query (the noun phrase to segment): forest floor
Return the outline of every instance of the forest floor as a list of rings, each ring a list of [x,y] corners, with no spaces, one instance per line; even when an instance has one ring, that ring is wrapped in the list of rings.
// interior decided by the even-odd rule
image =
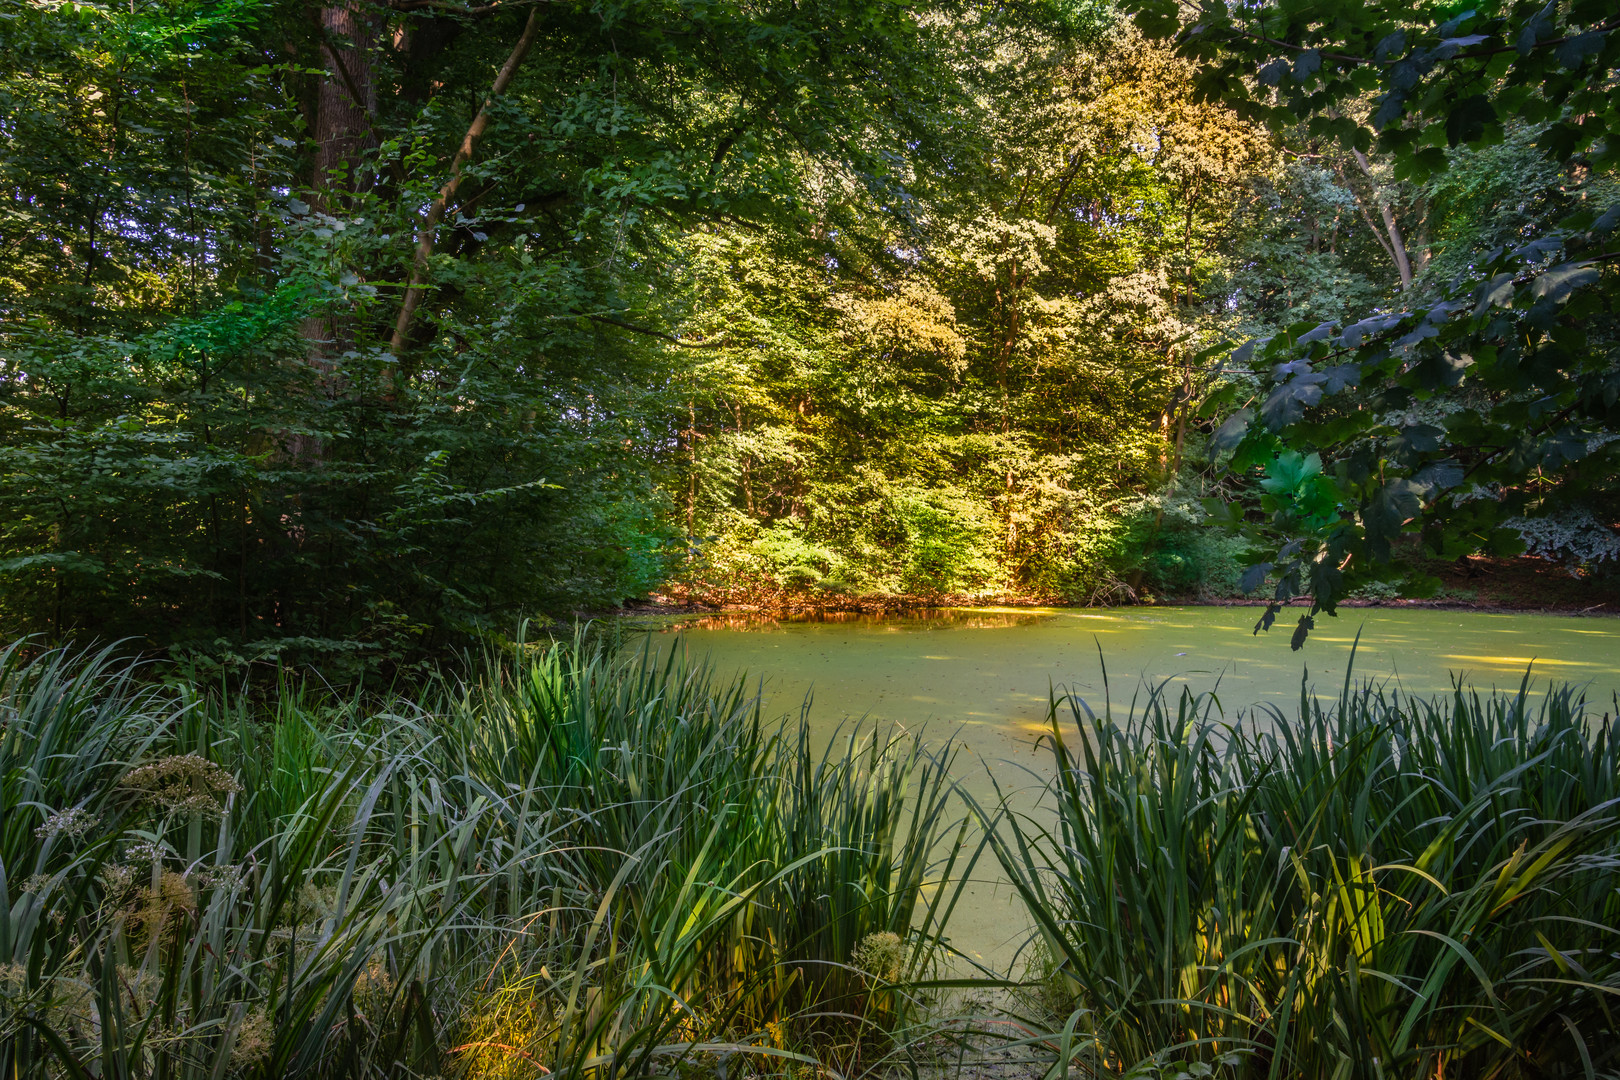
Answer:
[[[1577,576],[1559,564],[1539,558],[1472,558],[1428,565],[1423,568],[1441,582],[1433,597],[1405,598],[1392,588],[1385,592],[1371,590],[1342,602],[1345,607],[1385,607],[1585,615],[1620,615],[1620,572]],[[833,594],[811,590],[728,590],[724,595],[692,593],[674,589],[607,614],[641,616],[749,612],[781,617],[813,619],[846,616],[878,617],[928,609],[974,607],[1196,606],[1265,606],[1259,595],[1221,594],[1204,590],[1189,594],[1167,593],[1124,603],[1080,604],[1042,596],[974,596],[958,594],[893,595]],[[1309,605],[1308,598],[1291,606]]]
[[[1533,612],[1567,614],[1620,615],[1620,573],[1577,576],[1558,563],[1539,558],[1473,558],[1425,566],[1442,584],[1435,596],[1421,599],[1360,597],[1348,601],[1350,606],[1378,606],[1425,607],[1467,610]]]

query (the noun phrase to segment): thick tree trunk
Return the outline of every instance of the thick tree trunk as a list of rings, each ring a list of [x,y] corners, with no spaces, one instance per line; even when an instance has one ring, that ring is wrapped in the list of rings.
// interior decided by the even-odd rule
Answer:
[[[379,29],[374,15],[356,4],[323,7],[320,12],[322,38],[322,65],[327,74],[319,81],[313,133],[317,147],[313,181],[317,192],[331,208],[342,204],[356,181],[352,174],[361,152],[373,143],[372,121],[377,105],[373,66],[377,51]]]
[[[320,63],[325,73],[316,84],[310,125],[316,146],[311,176],[312,203],[328,213],[340,213],[349,205],[358,180],[355,174],[362,153],[375,143],[372,120],[377,108],[374,61],[378,51],[380,26],[375,13],[355,2],[325,6],[319,9]],[[334,359],[353,345],[355,333],[351,318],[335,313],[305,318],[300,327],[307,358],[323,393],[337,393],[333,373]],[[317,460],[325,455],[319,441],[302,435],[289,437],[288,453],[296,459]]]

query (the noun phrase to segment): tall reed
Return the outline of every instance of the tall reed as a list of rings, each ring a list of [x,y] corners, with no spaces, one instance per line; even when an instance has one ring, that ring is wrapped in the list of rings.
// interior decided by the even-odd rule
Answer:
[[[1427,701],[1349,682],[1335,703],[1303,698],[1298,719],[1260,710],[1225,723],[1210,696],[1169,699],[1162,685],[1120,720],[1071,696],[1052,701],[1050,747],[1058,771],[1047,801],[1036,814],[1004,814],[991,832],[992,847],[1026,904],[1048,963],[1049,994],[1066,1000],[1068,1017],[1038,1039],[1057,1066],[1090,1075],[1285,1077],[1590,1077],[1620,1069],[1620,841],[1620,755],[1609,714],[1595,719],[1571,690],[1555,690],[1534,704],[1525,685],[1517,695],[1481,696],[1458,688],[1451,696]]]
[[[267,705],[159,685],[109,653],[0,654],[0,1066],[8,1075],[151,1078],[616,1075],[666,1073],[701,1060],[750,1071],[782,1071],[818,1055],[835,1066],[863,1067],[894,1049],[915,1017],[906,987],[938,947],[939,869],[962,834],[939,763],[910,741],[867,732],[816,755],[806,736],[763,721],[756,697],[678,655],[616,657],[581,640],[489,658],[468,680],[444,679],[409,700],[328,702],[287,686]]]

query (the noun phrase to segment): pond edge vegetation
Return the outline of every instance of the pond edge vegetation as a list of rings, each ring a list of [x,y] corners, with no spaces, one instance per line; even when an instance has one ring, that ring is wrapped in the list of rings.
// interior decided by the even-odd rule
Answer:
[[[1599,1076],[1617,1065],[1620,772],[1610,713],[1596,718],[1573,689],[1482,696],[1466,689],[1427,701],[1349,682],[1326,704],[1303,693],[1298,720],[1255,709],[1224,720],[1217,700],[1148,687],[1123,717],[1054,692],[1047,743],[1059,776],[1037,810],[980,802],[955,787],[950,746],[930,750],[903,732],[850,728],[822,751],[801,723],[768,721],[744,678],[724,678],[681,653],[619,652],[582,638],[512,650],[393,698],[333,700],[287,681],[261,699],[185,683],[164,685],[111,651],[6,649],[0,663],[0,1062],[10,1074],[73,1077],[667,1076],[937,1074],[986,1058],[1066,1076]],[[1035,929],[1025,970],[961,977],[948,930],[960,889],[986,851],[1013,883]]]

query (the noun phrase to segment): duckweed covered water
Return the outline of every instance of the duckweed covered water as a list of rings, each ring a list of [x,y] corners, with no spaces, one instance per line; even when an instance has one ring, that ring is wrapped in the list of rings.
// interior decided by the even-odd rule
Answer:
[[[946,609],[891,616],[832,615],[806,620],[779,620],[740,613],[685,620],[667,626],[694,656],[708,654],[722,675],[741,670],[762,680],[768,713],[793,715],[812,696],[808,719],[815,736],[828,739],[852,718],[895,723],[939,741],[954,734],[964,747],[955,772],[975,797],[994,800],[993,780],[1025,805],[1049,776],[1050,754],[1036,752],[1051,688],[1076,694],[1100,712],[1106,695],[1122,710],[1145,682],[1214,692],[1228,719],[1256,704],[1275,706],[1287,718],[1296,714],[1303,682],[1322,697],[1337,697],[1359,631],[1353,674],[1424,696],[1450,691],[1455,677],[1481,690],[1517,690],[1528,668],[1534,693],[1556,680],[1582,685],[1595,712],[1611,711],[1620,686],[1620,619],[1375,608],[1347,609],[1336,619],[1323,617],[1302,652],[1290,652],[1287,639],[1295,616],[1286,612],[1270,635],[1251,633],[1259,608],[1119,608],[1115,609]],[[954,940],[966,953],[1005,967],[1021,931],[1013,898],[982,864],[983,884],[973,888],[954,917]]]

